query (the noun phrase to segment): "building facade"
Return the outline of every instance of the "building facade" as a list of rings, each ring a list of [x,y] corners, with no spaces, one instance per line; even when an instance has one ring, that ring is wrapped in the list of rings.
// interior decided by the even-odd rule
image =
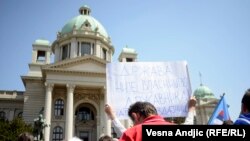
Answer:
[[[112,62],[112,56],[114,53],[114,48],[108,35],[105,29],[95,18],[91,16],[91,9],[86,5],[79,8],[79,15],[70,20],[57,35],[57,39],[50,45],[49,41],[38,39],[33,43],[32,60],[29,66],[29,70],[28,74],[21,77],[25,86],[23,109],[23,118],[28,123],[32,123],[42,109],[44,109],[43,113],[46,120],[46,124],[51,125],[45,128],[45,141],[54,140],[60,140],[64,139],[68,140],[74,136],[78,136],[85,141],[96,141],[98,137],[103,134],[111,134],[111,124],[106,118],[104,111],[104,106],[106,99],[106,63]],[[137,55],[134,49],[124,48],[119,59],[128,62],[135,61]],[[54,54],[54,61],[52,64],[50,61],[51,54]]]
[[[49,126],[45,128],[45,140],[60,140],[64,139],[68,140],[74,136],[77,136],[87,141],[96,141],[101,134],[110,134],[111,132],[110,124],[106,118],[104,111],[104,106],[106,99],[106,63],[111,62],[114,51],[111,41],[104,27],[94,18],[90,15],[91,9],[87,6],[82,6],[79,10],[79,15],[70,20],[57,35],[57,39],[50,45],[49,41],[37,39],[33,44],[32,61],[29,65],[30,70],[26,76],[21,76],[26,89],[24,93],[23,116],[24,120],[28,123],[32,123],[33,121],[38,115],[42,108],[44,108],[44,118]],[[49,62],[52,52],[54,55],[54,63]]]
[[[25,92],[19,91],[2,91],[1,89],[0,94],[0,119],[7,120],[11,121],[12,120],[16,117],[22,117],[23,111],[24,93]]]

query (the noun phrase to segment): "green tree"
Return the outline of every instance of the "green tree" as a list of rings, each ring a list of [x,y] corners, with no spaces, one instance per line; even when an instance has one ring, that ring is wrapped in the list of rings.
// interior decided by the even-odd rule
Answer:
[[[28,132],[32,133],[33,130],[32,125],[28,124],[25,123],[22,118],[16,118],[11,121],[4,120],[0,120],[0,140],[7,141],[13,141],[17,140],[18,135],[24,132]]]

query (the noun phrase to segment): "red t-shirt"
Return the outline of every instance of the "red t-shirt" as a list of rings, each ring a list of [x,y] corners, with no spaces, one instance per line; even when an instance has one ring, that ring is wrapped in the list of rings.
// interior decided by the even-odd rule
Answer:
[[[128,129],[124,132],[122,136],[119,140],[120,141],[142,141],[142,125],[148,124],[153,125],[173,125],[175,124],[165,121],[161,116],[157,115],[153,115],[153,116],[148,117],[145,119],[144,120],[142,124],[139,124],[132,127]]]

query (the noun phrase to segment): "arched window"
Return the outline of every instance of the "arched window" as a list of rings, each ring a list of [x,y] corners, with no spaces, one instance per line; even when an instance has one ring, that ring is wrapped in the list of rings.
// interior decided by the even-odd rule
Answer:
[[[23,112],[19,112],[18,115],[19,118],[22,118]]]
[[[90,120],[94,120],[94,115],[93,111],[92,111],[87,107],[83,107],[79,108],[79,110],[77,112],[77,114],[78,120],[82,121],[83,119],[83,121]]]
[[[63,139],[63,130],[60,126],[56,126],[53,130],[53,135],[52,140],[55,141],[62,141]]]
[[[0,111],[0,120],[5,120],[6,116],[6,113],[4,111]]]
[[[64,113],[64,101],[62,99],[58,99],[55,101],[54,110],[54,115],[57,116],[62,116]]]

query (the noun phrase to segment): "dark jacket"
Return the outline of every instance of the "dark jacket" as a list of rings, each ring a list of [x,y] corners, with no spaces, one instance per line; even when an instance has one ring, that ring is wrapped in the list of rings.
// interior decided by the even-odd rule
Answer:
[[[241,114],[238,119],[234,122],[234,125],[250,125],[250,113],[246,113],[248,114]]]

